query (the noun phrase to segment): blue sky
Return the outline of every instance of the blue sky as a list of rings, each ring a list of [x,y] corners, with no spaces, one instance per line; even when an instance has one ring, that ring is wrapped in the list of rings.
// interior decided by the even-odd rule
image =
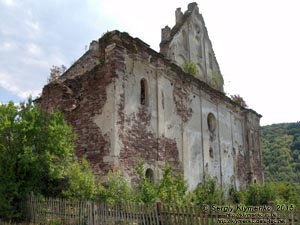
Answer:
[[[96,40],[107,31],[116,29],[127,32],[134,37],[138,37],[150,45],[153,49],[158,51],[162,27],[166,25],[173,26],[175,22],[175,9],[181,7],[184,12],[190,1],[182,0],[147,1],[141,0],[128,0],[124,1],[108,0],[7,0],[0,0],[0,102],[4,103],[10,100],[17,102],[24,100],[30,95],[34,97],[42,92],[42,88],[46,82],[52,65],[62,65],[69,66],[82,55],[91,41]],[[198,0],[199,11],[203,14],[219,65],[225,80],[225,91],[228,95],[239,94],[244,98],[250,107],[264,116],[261,121],[262,125],[275,123],[300,121],[300,107],[298,103],[299,75],[300,34],[299,27],[300,17],[298,0],[205,0]]]

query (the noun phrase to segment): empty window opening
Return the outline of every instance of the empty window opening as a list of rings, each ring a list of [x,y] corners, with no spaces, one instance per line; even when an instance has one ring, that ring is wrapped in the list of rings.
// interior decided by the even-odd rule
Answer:
[[[210,159],[211,158],[213,158],[213,151],[212,147],[210,147],[209,152]]]
[[[148,103],[148,92],[147,83],[145,79],[142,79],[140,82],[140,89],[141,87],[140,93],[141,91],[140,96],[140,104],[143,105],[147,105]]]
[[[146,178],[152,183],[154,182],[154,173],[152,169],[148,168],[145,173]]]

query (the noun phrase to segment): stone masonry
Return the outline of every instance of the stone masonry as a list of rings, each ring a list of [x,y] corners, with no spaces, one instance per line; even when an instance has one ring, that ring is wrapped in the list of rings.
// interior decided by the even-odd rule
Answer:
[[[206,177],[214,177],[221,187],[243,189],[251,182],[263,182],[262,160],[260,146],[260,128],[259,123],[261,116],[254,111],[240,106],[235,103],[223,93],[223,79],[202,17],[196,3],[190,3],[186,12],[182,13],[180,9],[176,10],[176,24],[172,29],[165,27],[162,31],[161,53],[154,51],[144,42],[125,33],[114,31],[107,33],[97,41],[92,42],[88,51],[79,59],[57,80],[46,85],[43,89],[42,96],[35,102],[49,112],[59,110],[63,112],[67,121],[71,124],[77,136],[76,145],[76,153],[80,158],[85,154],[99,178],[104,178],[110,169],[119,169],[124,171],[129,180],[135,177],[134,167],[140,159],[145,162],[145,171],[154,176],[154,180],[161,177],[163,167],[167,162],[173,166],[174,171],[182,171],[191,189],[204,182]],[[196,63],[198,73],[196,77],[183,72],[181,66],[186,62]]]

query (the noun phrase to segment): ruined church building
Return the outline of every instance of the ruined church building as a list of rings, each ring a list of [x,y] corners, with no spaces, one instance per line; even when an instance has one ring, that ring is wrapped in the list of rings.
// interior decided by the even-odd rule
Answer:
[[[135,178],[134,167],[140,159],[145,162],[145,173],[156,180],[161,178],[163,166],[168,162],[176,172],[182,171],[191,189],[204,182],[207,176],[216,178],[220,186],[227,189],[231,187],[242,189],[252,182],[263,182],[262,159],[260,145],[260,121],[261,115],[250,109],[242,107],[234,102],[223,93],[224,82],[202,17],[196,3],[191,3],[183,14],[179,7],[176,11],[176,24],[172,29],[167,26],[162,29],[162,36],[159,53],[150,48],[146,43],[123,32],[116,31],[108,32],[97,41],[92,41],[88,51],[71,66],[59,79],[44,86],[41,97],[35,101],[48,112],[59,110],[63,112],[67,121],[71,124],[77,136],[76,145],[76,153],[79,157],[86,155],[94,171],[102,179],[110,169],[121,169],[128,178]],[[186,73],[181,68],[187,62],[193,63],[197,69],[196,77]]]

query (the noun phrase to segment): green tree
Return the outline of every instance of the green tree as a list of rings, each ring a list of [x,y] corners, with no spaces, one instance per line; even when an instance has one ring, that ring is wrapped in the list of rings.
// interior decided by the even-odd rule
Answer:
[[[193,191],[191,199],[192,203],[196,204],[197,205],[203,205],[208,204],[206,205],[217,204],[223,204],[224,202],[224,195],[223,191],[218,188],[216,180],[212,178],[207,178],[204,185],[203,186],[199,186]]]
[[[287,134],[289,131],[286,126],[281,125],[281,126],[276,125],[272,126],[268,126],[262,129],[262,146],[265,176],[267,181],[277,182],[282,181],[287,181],[291,182],[300,181],[297,177],[297,169],[300,164],[298,160],[298,150],[290,150],[294,140],[293,136]]]
[[[296,123],[285,123],[268,125],[261,128],[262,139],[262,149],[264,165],[265,177],[267,182],[293,182],[300,183],[300,137],[300,123],[298,122]]]
[[[133,190],[130,186],[123,173],[119,171],[111,171],[108,173],[107,180],[107,187],[105,188],[101,185],[99,186],[97,199],[98,198],[100,200],[115,204],[120,204],[126,202],[130,202],[135,201],[135,195],[133,194]]]
[[[268,184],[264,186],[260,186],[257,184],[251,184],[248,188],[246,192],[246,197],[245,204],[248,205],[265,205],[269,203],[270,202],[274,202],[276,198],[276,191],[274,187],[272,185]]]
[[[92,170],[89,165],[88,161],[84,158],[83,158],[80,163],[77,159],[71,164],[67,170],[66,175],[69,184],[67,189],[63,191],[63,195],[68,198],[71,199],[89,200],[94,199],[97,194],[97,193],[102,187],[98,183],[94,174]]]
[[[139,162],[135,168],[138,175],[138,178],[136,186],[136,192],[138,193],[136,201],[137,200],[138,202],[147,203],[153,203],[157,201],[158,197],[158,186],[154,182],[147,178],[144,171],[143,164],[142,162]]]
[[[186,182],[181,174],[177,175],[172,174],[172,169],[170,165],[166,165],[163,171],[163,176],[159,184],[158,189],[158,199],[164,203],[171,204],[181,204],[185,202],[186,194],[188,187],[187,182]]]
[[[69,127],[60,113],[47,114],[33,104],[30,98],[27,103],[20,103],[20,105],[16,105],[12,102],[0,105],[0,206],[0,217],[6,219],[17,218],[21,216],[21,204],[30,192],[52,195],[58,194],[57,186],[65,186],[64,174],[65,170],[68,165],[74,149],[74,136],[70,127]]]

